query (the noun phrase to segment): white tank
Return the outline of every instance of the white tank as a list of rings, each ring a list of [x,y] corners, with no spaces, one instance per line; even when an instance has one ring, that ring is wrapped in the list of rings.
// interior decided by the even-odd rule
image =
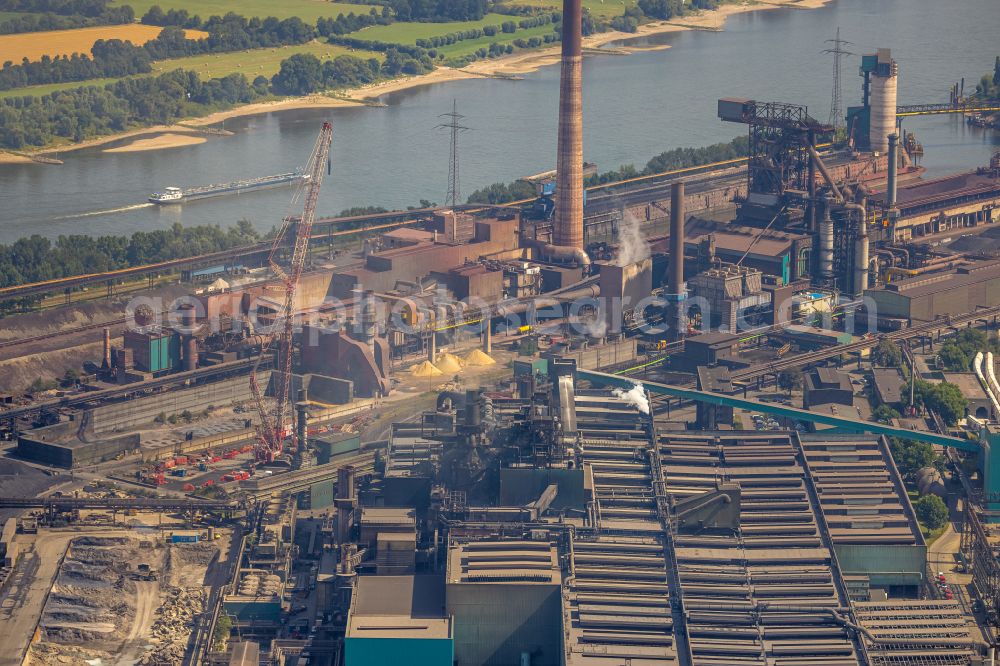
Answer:
[[[871,77],[871,99],[870,130],[869,137],[871,150],[885,154],[888,149],[888,136],[896,132],[897,87],[898,73],[896,62],[892,60],[889,69],[889,75],[885,76],[874,72]]]

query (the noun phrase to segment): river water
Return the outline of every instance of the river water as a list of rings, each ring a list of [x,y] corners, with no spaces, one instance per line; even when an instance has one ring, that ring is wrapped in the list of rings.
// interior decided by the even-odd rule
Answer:
[[[173,223],[229,225],[243,218],[265,231],[290,212],[290,189],[278,189],[162,207],[142,205],[150,192],[168,185],[200,185],[290,171],[306,160],[322,120],[331,119],[335,126],[332,166],[320,199],[319,215],[331,215],[350,206],[379,205],[389,209],[417,204],[421,198],[442,203],[447,189],[449,132],[435,128],[455,100],[469,130],[460,136],[461,188],[464,196],[479,187],[554,168],[559,67],[550,65],[519,80],[473,79],[427,86],[383,97],[388,107],[288,111],[228,120],[224,127],[235,135],[209,138],[204,144],[160,151],[108,154],[97,148],[66,153],[62,166],[0,165],[0,243],[36,233],[52,237],[67,233],[120,234],[166,227]],[[889,46],[900,66],[899,103],[947,102],[949,85],[965,76],[967,90],[993,66],[1000,26],[998,0],[836,0],[817,10],[778,9],[731,16],[723,32],[688,31],[636,40],[640,45],[670,45],[669,49],[590,57],[584,60],[585,159],[606,170],[632,162],[641,168],[654,154],[676,147],[697,147],[731,139],[746,129],[716,119],[716,99],[731,96],[807,104],[812,116],[827,120],[832,86],[832,57],[819,53],[838,26],[855,54]],[[984,165],[1000,145],[1000,133],[967,127],[959,116],[908,118],[903,126],[924,144],[929,177]],[[844,60],[843,91],[844,105],[860,105],[859,57]]]

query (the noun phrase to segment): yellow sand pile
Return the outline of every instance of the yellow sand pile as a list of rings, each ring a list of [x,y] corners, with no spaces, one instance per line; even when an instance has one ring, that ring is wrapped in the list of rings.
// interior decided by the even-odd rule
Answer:
[[[475,349],[467,354],[464,360],[466,365],[471,366],[487,366],[496,364],[496,361],[491,357],[479,349]]]
[[[450,353],[442,353],[435,359],[435,364],[441,372],[450,374],[459,372],[463,369],[464,365],[463,361],[458,357]]]
[[[430,377],[443,375],[443,371],[430,362],[425,360],[411,369],[412,374],[417,377]]]

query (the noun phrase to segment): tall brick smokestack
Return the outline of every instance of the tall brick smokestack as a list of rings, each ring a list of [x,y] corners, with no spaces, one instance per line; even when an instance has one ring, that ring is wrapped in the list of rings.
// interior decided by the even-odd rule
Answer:
[[[582,0],[563,0],[562,41],[557,166],[557,205],[555,213],[554,234],[553,242],[557,245],[583,248],[583,167],[582,120]]]

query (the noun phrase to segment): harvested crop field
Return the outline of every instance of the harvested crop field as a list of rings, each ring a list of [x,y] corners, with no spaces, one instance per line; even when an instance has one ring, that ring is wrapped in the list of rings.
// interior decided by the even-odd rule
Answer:
[[[132,24],[130,25],[104,26],[67,30],[14,34],[0,36],[0,63],[8,61],[19,63],[26,57],[31,61],[38,61],[43,55],[58,56],[79,53],[90,55],[90,50],[96,40],[103,39],[116,39],[127,40],[137,45],[145,44],[158,36],[162,27]],[[206,32],[195,30],[185,30],[186,36],[190,39],[199,39],[208,36]]]

